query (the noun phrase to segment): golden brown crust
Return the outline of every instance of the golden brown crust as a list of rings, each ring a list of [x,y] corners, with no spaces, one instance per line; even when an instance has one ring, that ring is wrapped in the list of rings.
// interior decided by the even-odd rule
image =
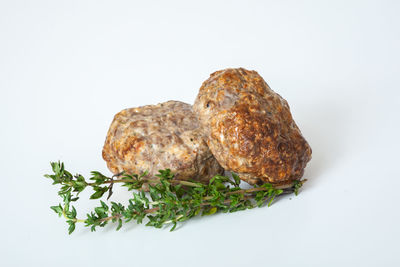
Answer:
[[[224,171],[213,156],[208,148],[196,117],[193,113],[191,105],[176,101],[170,101],[156,105],[150,105],[137,108],[126,109],[116,114],[108,132],[102,153],[104,159],[107,163],[108,168],[115,174],[124,171],[130,173],[140,174],[145,171],[149,171],[148,177],[153,177],[159,170],[169,168],[175,175],[176,179],[185,180],[194,180],[206,182],[216,174],[220,174]]]
[[[208,138],[207,142],[211,151],[223,168],[238,173],[241,178],[251,184],[266,182],[277,184],[285,184],[302,177],[306,164],[311,158],[311,149],[293,120],[286,100],[271,90],[267,84],[257,72],[241,69],[226,69],[212,73],[209,79],[204,82],[194,104],[194,111],[198,116],[205,134]]]

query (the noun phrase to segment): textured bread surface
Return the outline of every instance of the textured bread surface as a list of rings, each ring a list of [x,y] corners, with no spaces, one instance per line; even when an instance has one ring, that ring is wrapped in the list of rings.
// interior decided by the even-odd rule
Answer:
[[[103,157],[112,173],[116,174],[122,172],[141,174],[146,171],[150,172],[147,177],[153,177],[162,169],[170,169],[175,175],[175,179],[184,180],[194,180],[202,182],[206,182],[216,174],[221,174],[223,170],[209,150],[199,126],[198,118],[193,114],[191,105],[176,101],[169,101],[156,105],[150,105],[134,108],[125,109],[115,115],[108,132],[102,153]]]
[[[215,157],[224,169],[238,173],[241,178],[251,184],[258,184],[267,182],[277,184],[287,184],[302,177],[306,164],[311,158],[311,149],[298,128],[292,117],[287,101],[273,91],[256,71],[250,71],[241,68],[237,69],[227,69],[215,72],[202,84],[194,105],[194,112],[198,117],[207,140],[207,144]]]

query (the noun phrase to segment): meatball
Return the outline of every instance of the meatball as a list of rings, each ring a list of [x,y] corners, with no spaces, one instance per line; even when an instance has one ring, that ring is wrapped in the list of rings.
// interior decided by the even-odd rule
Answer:
[[[169,101],[156,105],[149,105],[141,107],[125,109],[116,114],[108,132],[102,153],[103,158],[111,172],[115,174],[125,171],[125,172],[139,174],[148,171],[148,177],[157,178],[153,175],[158,174],[158,170],[169,168],[175,175],[174,179],[185,180],[195,180],[201,182],[208,182],[215,174],[221,174],[223,170],[211,153],[207,146],[202,132],[199,128],[197,117],[193,114],[191,105],[176,101]]]
[[[226,69],[212,73],[209,78],[202,85],[193,107],[207,138],[207,143],[214,156],[225,170],[236,172],[245,181],[251,184],[271,183],[276,184],[288,184],[302,177],[306,164],[311,158],[311,149],[292,118],[287,101],[273,91],[256,71],[250,71],[240,68],[238,69]]]

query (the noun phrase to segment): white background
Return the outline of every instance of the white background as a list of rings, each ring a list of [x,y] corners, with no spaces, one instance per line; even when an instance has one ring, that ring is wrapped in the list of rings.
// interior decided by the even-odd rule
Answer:
[[[2,1],[0,5],[0,165],[1,177],[0,266],[400,266],[400,176],[399,172],[400,38],[399,1],[126,1]],[[288,100],[294,117],[313,150],[313,159],[306,168],[305,178],[309,179],[299,196],[280,199],[271,207],[194,219],[182,225],[174,232],[130,224],[116,232],[113,225],[92,233],[80,224],[70,237],[64,220],[57,217],[48,207],[58,203],[57,188],[42,176],[50,171],[49,161],[63,160],[68,170],[86,175],[93,169],[109,174],[101,155],[102,145],[114,114],[124,108],[156,103],[173,99],[192,103],[202,82],[213,72],[227,67],[243,67],[258,71],[275,91]],[[82,200],[77,212],[82,215],[99,202]],[[121,188],[111,200],[125,201],[130,195]],[[81,196],[87,199],[89,192]]]

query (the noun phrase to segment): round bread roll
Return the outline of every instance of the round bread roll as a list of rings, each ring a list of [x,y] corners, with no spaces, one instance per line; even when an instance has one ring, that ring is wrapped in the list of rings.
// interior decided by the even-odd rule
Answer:
[[[149,105],[141,107],[125,109],[115,115],[108,132],[102,153],[103,158],[112,173],[117,174],[123,171],[128,173],[141,174],[146,171],[150,172],[146,176],[157,179],[155,175],[160,170],[169,168],[175,175],[174,179],[185,180],[193,180],[201,182],[207,182],[217,174],[221,174],[223,170],[211,153],[207,146],[198,122],[197,117],[193,114],[191,105],[176,101],[170,101],[156,105]]]
[[[276,184],[288,184],[302,177],[306,164],[311,158],[311,149],[292,118],[287,101],[272,90],[257,72],[240,69],[226,69],[212,73],[209,78],[202,85],[193,107],[203,129],[210,149],[215,157],[224,169],[235,172],[245,181],[251,184],[271,183]]]

